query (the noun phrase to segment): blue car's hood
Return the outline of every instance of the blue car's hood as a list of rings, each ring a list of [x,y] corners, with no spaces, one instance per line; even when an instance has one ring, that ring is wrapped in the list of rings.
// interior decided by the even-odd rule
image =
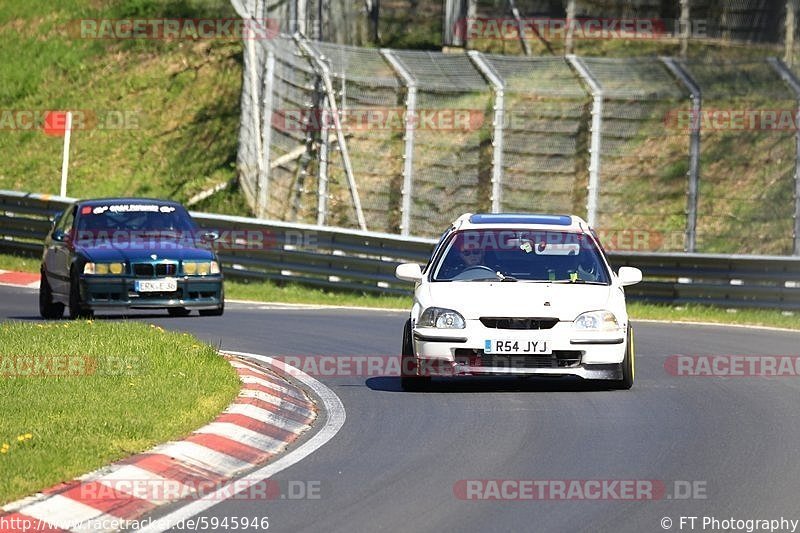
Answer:
[[[190,246],[185,242],[180,242],[166,240],[156,241],[150,246],[144,246],[127,242],[95,241],[77,242],[75,246],[77,252],[94,262],[144,262],[168,260],[216,260],[215,254],[211,250],[194,246]]]

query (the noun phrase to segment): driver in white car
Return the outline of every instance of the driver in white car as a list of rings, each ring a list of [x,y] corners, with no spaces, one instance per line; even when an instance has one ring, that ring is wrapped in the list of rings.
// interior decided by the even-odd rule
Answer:
[[[579,256],[577,270],[578,279],[586,281],[597,281],[598,277],[598,264],[597,259],[593,257],[588,253],[583,253]]]
[[[474,266],[482,265],[484,260],[484,251],[476,244],[462,243],[458,250],[461,258],[464,264],[464,268],[468,268]]]
[[[450,251],[438,276],[443,279],[450,279],[458,275],[467,269],[482,266],[494,271],[494,267],[486,262],[487,258],[485,253],[478,242],[471,242],[465,239],[459,239],[453,246],[458,253],[455,254]]]

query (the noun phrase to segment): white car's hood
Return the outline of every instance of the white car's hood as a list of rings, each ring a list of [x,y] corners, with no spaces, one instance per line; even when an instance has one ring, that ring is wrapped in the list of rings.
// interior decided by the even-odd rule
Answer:
[[[483,317],[556,317],[563,321],[572,321],[580,314],[587,311],[606,309],[608,305],[611,291],[616,289],[611,286],[576,284],[527,283],[521,282],[439,282],[427,283],[418,294],[422,307],[435,306],[457,310],[468,320]]]

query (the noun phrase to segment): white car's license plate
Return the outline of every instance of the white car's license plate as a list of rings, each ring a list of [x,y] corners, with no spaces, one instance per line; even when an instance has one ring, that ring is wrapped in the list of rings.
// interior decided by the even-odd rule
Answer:
[[[140,292],[173,292],[177,290],[177,279],[165,278],[166,279],[144,280],[135,280],[135,291]]]
[[[547,355],[552,354],[551,344],[549,340],[545,339],[527,340],[509,339],[494,339],[485,341],[484,352],[499,355]]]

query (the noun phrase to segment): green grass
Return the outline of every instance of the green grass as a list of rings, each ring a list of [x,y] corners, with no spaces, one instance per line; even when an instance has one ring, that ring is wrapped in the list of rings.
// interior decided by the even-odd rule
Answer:
[[[129,195],[164,197],[184,201],[199,192],[235,178],[241,80],[241,43],[234,40],[121,40],[80,38],[79,21],[84,18],[235,17],[235,12],[226,0],[99,0],[95,2],[68,0],[54,4],[45,0],[27,0],[23,2],[5,2],[0,8],[0,53],[3,75],[0,85],[0,109],[17,111],[64,109],[80,110],[107,121],[107,126],[75,130],[72,139],[68,195],[78,197]],[[31,129],[10,129],[0,134],[0,158],[5,162],[0,172],[0,189],[58,193],[63,139],[44,135],[39,124]],[[244,201],[227,193],[220,198],[213,197],[194,208],[249,215]]]
[[[215,353],[214,348],[187,334],[168,332],[158,327],[135,322],[66,321],[49,323],[25,323],[7,322],[0,325],[0,395],[3,407],[0,432],[0,503],[11,501],[169,440],[182,437],[209,422],[234,399],[239,389],[238,377],[231,366]],[[62,371],[33,377],[25,374],[20,357],[68,357],[71,376]]]
[[[247,283],[226,281],[226,297],[234,299],[275,302],[349,306],[394,309],[410,309],[412,302],[411,297],[380,295],[376,294],[326,290],[294,284],[279,285],[261,282]],[[800,330],[800,323],[797,319],[797,314],[788,314],[775,310],[743,309],[730,309],[700,305],[669,305],[628,302],[628,311],[632,320],[645,320],[707,322],[729,324],[766,326]]]
[[[39,258],[33,258],[7,254],[0,254],[0,270],[16,271],[21,272],[31,272],[38,273],[41,261]]]
[[[76,131],[73,137],[68,194],[77,197],[127,195],[163,197],[183,201],[218,184],[235,181],[240,107],[242,44],[235,40],[123,40],[78,38],[81,18],[236,17],[228,0],[66,0],[54,3],[43,0],[30,0],[0,4],[0,110],[76,109],[107,117],[128,117],[122,128],[95,128]],[[704,132],[701,167],[698,243],[699,251],[784,254],[791,251],[791,176],[794,146],[789,134],[779,143],[772,134],[715,135]],[[640,134],[621,150],[627,160],[621,173],[612,168],[616,159],[604,154],[600,214],[601,229],[626,227],[668,233],[682,231],[688,136],[678,133],[665,139]],[[692,66],[704,90],[705,107],[791,108],[790,94],[765,64],[741,72],[737,82],[719,74],[721,62],[760,58],[781,53],[775,45],[738,45],[706,39],[690,43],[689,58],[719,59],[710,67]],[[374,135],[353,135],[348,140],[371,230],[395,232],[398,228],[403,136],[399,133],[378,143]],[[38,126],[29,130],[0,129],[0,188],[45,193],[58,192],[62,138],[45,136]],[[470,151],[478,151],[474,207],[488,200],[491,181],[490,120],[472,136],[447,135],[450,146],[463,146],[447,158],[438,153],[443,137],[419,131],[415,170],[421,178],[452,159],[470,159]],[[441,4],[424,2],[411,11],[397,5],[382,6],[381,46],[435,49],[441,45]],[[576,40],[577,55],[616,57],[674,55],[678,50],[677,39],[633,40]],[[329,220],[334,225],[354,226],[348,187],[339,163],[331,164]],[[252,213],[240,189],[235,185],[192,207],[200,211],[247,215]],[[576,174],[573,212],[580,214],[584,207],[582,183],[586,178],[587,113],[582,122],[574,158]],[[438,183],[427,201],[454,218],[462,208],[446,184]],[[486,93],[438,100],[441,107],[483,109],[490,116],[491,102]],[[471,46],[486,51],[521,54],[519,40],[477,39]],[[314,222],[315,194],[305,194],[297,221]],[[534,55],[551,55],[538,39],[529,39]],[[554,39],[551,45],[557,55],[563,52],[564,40]],[[523,204],[542,199],[516,194]],[[428,226],[417,220],[415,233],[422,234]],[[713,96],[718,90],[729,91],[730,97]],[[314,162],[306,170],[311,177],[316,173]],[[609,190],[614,184],[623,192],[616,194]],[[286,218],[281,209],[270,215]],[[782,93],[780,105],[772,92]],[[558,200],[545,198],[551,208]],[[370,157],[380,151],[386,158]],[[303,185],[313,191],[313,181]]]
[[[703,322],[726,324],[762,326],[800,330],[800,321],[798,321],[798,313],[786,313],[778,310],[766,309],[729,309],[704,305],[670,305],[628,302],[628,311],[632,321],[641,320]]]
[[[225,284],[226,297],[230,299],[271,302],[364,307],[371,308],[409,309],[412,302],[411,297],[331,290],[290,283],[279,284],[272,282],[245,282],[228,280]],[[797,319],[797,314],[789,314],[776,310],[742,309],[731,310],[718,307],[699,305],[670,305],[629,302],[628,308],[631,319],[702,322],[710,322],[726,324],[754,325],[795,329],[800,329],[800,323]],[[38,272],[38,260],[4,254],[0,254],[0,269]]]
[[[238,281],[225,281],[225,298],[273,302],[365,307],[375,308],[410,309],[412,301],[410,296],[398,296],[356,292],[352,291],[336,291],[289,283],[280,285],[272,282],[257,282],[245,283]]]

